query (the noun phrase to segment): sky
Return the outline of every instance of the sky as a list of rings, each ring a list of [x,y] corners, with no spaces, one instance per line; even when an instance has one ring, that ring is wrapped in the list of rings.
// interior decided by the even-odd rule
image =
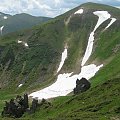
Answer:
[[[26,13],[30,14],[34,16],[39,16],[54,17],[59,15],[67,11],[68,11],[73,8],[80,5],[81,4],[87,2],[93,2],[105,4],[113,6],[120,7],[120,0],[0,0],[0,12],[1,12],[13,15],[16,14],[22,13]]]

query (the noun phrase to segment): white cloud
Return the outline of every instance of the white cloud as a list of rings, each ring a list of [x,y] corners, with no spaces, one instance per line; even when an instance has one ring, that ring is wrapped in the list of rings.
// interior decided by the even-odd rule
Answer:
[[[55,2],[55,6],[59,5],[61,2],[60,0],[54,0]]]
[[[45,9],[49,10],[52,9],[46,4],[42,4],[41,1],[35,0],[31,0],[31,3],[34,5],[38,6],[39,9],[44,9],[47,10]],[[28,4],[29,4],[29,3],[28,2]]]
[[[103,0],[0,0],[0,12],[2,12],[12,14],[16,14],[24,12],[30,14],[37,16],[48,16],[53,17],[63,13],[81,4],[82,3],[91,1],[94,2],[99,2],[108,4],[112,5],[113,4],[115,6],[120,6],[120,0],[105,0],[107,1]]]

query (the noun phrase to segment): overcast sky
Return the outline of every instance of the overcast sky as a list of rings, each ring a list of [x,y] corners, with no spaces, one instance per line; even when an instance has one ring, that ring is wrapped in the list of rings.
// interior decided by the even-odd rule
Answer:
[[[78,6],[83,3],[88,2],[97,2],[110,5],[120,7],[120,0],[0,0],[0,12],[7,13],[12,15],[20,13],[26,13],[30,14],[34,16],[45,16],[54,17],[59,15],[77,6]]]

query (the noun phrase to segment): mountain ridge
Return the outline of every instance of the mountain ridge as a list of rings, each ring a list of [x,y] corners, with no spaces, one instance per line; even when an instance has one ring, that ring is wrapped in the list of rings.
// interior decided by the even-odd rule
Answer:
[[[95,39],[92,53],[89,59],[86,64],[86,65],[90,64],[94,64],[98,65],[103,64],[103,68],[92,78],[90,80],[92,87],[91,89],[93,89],[97,92],[95,88],[101,86],[110,79],[115,79],[119,80],[120,74],[120,67],[118,66],[120,62],[119,56],[120,56],[119,52],[120,50],[119,46],[120,42],[120,34],[119,36],[120,28],[120,14],[119,10],[115,8],[115,9],[105,5],[105,6],[100,5],[91,3],[87,3],[70,11],[66,13],[33,29],[20,32],[14,34],[14,36],[11,34],[4,36],[0,38],[1,50],[1,58],[0,56],[1,69],[0,73],[1,77],[0,82],[2,83],[1,90],[3,90],[2,94],[7,94],[9,88],[9,94],[13,96],[18,93],[21,94],[25,92],[29,92],[30,93],[46,87],[50,85],[56,81],[58,74],[62,74],[67,73],[74,72],[74,74],[81,70],[81,66],[80,65],[87,47],[89,36],[94,29],[98,19],[99,18],[92,13],[98,10],[99,11],[107,11],[111,14],[112,18],[116,18],[117,19],[110,27],[105,30],[105,27],[110,23],[111,19],[106,20],[95,32]],[[66,60],[65,58],[64,64],[61,70],[57,73],[56,73],[60,62],[61,54],[67,46],[68,51],[68,55]],[[85,9],[85,13],[84,11],[83,14],[73,14],[80,9]],[[27,43],[28,44],[27,48],[23,43]],[[18,87],[20,84],[24,84],[20,88]],[[86,98],[86,92],[82,95]],[[18,40],[23,42],[18,44]],[[61,118],[65,114],[60,114]],[[110,116],[114,113],[110,112]],[[112,87],[113,88],[115,87],[115,83]],[[72,100],[73,95],[69,100]],[[67,24],[64,23],[68,20]],[[95,103],[93,106],[96,108]],[[105,94],[103,91],[103,97]],[[118,108],[119,104],[116,105]],[[44,112],[47,113],[46,109]],[[118,89],[116,87],[116,92]],[[88,96],[92,99],[90,95]],[[93,112],[89,114],[94,114]],[[8,94],[8,98],[10,97]],[[98,101],[98,103],[102,101]],[[67,110],[66,108],[63,109]],[[15,90],[15,92],[12,91]]]
[[[79,19],[79,16],[75,15],[75,17],[74,15],[70,22],[68,26],[66,27],[72,31],[70,32],[74,31],[73,32],[79,29],[80,28],[76,26],[81,26],[81,29],[83,27],[81,23],[76,21],[80,20]],[[28,44],[32,44],[31,45],[33,44],[31,40],[32,40],[31,37],[33,36],[27,37],[29,38],[24,37],[24,34],[22,33],[18,33],[19,39],[17,41],[20,39],[26,39],[31,39],[29,43],[29,40],[28,40]],[[53,22],[51,21],[47,23],[42,25],[43,26],[49,25],[49,24]],[[56,23],[57,22],[59,22],[59,20],[56,19],[59,19],[61,16],[57,18],[55,18]],[[61,21],[60,25],[61,24],[65,25],[64,24],[64,21]],[[90,17],[89,15],[88,18],[89,18],[91,19],[92,19],[96,18],[95,17],[94,15],[94,18],[93,18],[91,17],[91,18]],[[82,49],[86,50],[84,49],[87,47],[84,47],[80,50],[84,51]],[[37,43],[35,43],[37,40],[37,38],[34,42],[35,45]],[[78,25],[74,25],[74,22],[78,23],[76,24]],[[39,32],[40,30],[39,26],[38,28],[37,28]],[[87,37],[87,38],[84,39],[88,39],[89,34],[88,36],[86,33]],[[91,30],[90,31],[94,28],[93,27],[89,29]],[[67,32],[67,30],[62,30],[66,32]],[[93,22],[90,22],[90,25],[92,23],[93,24]],[[56,34],[58,32],[59,33],[56,29]],[[40,44],[43,44],[44,42],[43,43],[41,42]],[[90,4],[86,4],[84,5],[88,5]],[[87,19],[85,17],[82,18]],[[63,27],[66,29],[65,26]],[[48,30],[51,29],[50,27]],[[67,60],[68,63],[69,65],[69,62]],[[57,25],[59,23],[55,24]],[[49,31],[50,33],[52,32],[50,31]],[[66,59],[68,60],[70,58]],[[87,20],[86,23],[87,25]],[[68,39],[70,38],[65,38]],[[2,38],[1,40],[3,41]],[[86,43],[87,45],[87,40]],[[50,44],[52,45],[51,42]],[[64,65],[63,68],[64,70]],[[119,20],[118,18],[117,20]],[[93,26],[95,25],[91,25]],[[75,30],[74,28],[75,26]],[[44,37],[43,39],[45,39]],[[96,20],[97,22],[97,19]],[[85,30],[84,31],[85,33]],[[29,34],[29,31],[28,32]],[[34,40],[34,37],[33,38]],[[27,42],[26,40],[25,41]]]
[[[34,16],[24,13],[12,15],[1,13],[0,14],[0,18],[1,24],[0,22],[0,27],[4,26],[3,30],[2,30],[3,32],[2,33],[3,35],[6,34],[13,32],[19,31],[20,30],[27,29],[40,24],[43,22],[45,22],[51,19],[52,18],[39,16],[37,17],[38,16]]]
[[[77,22],[79,20],[79,16],[76,15],[75,17],[73,16],[73,18],[71,20],[68,26],[67,27],[72,30],[71,32],[73,31],[74,28],[74,24],[73,23],[74,23],[75,19],[76,19],[77,26],[75,26],[75,28],[76,30],[79,29],[79,27],[77,28],[77,26],[80,26],[81,24],[79,22]],[[22,38],[22,39],[25,38],[26,39],[26,37],[24,37],[22,38],[22,36],[24,36],[24,34],[23,35],[22,34],[19,37],[21,39]],[[59,20],[57,20],[59,17],[56,19],[55,17],[55,21],[59,21]],[[49,25],[49,22],[42,26],[45,26],[47,24]],[[61,21],[61,24],[64,24],[64,22],[63,21]],[[85,50],[86,47],[83,47],[83,49]],[[31,42],[31,43],[29,42],[29,44],[34,44]],[[94,19],[95,17],[90,19]],[[36,39],[34,42],[35,43],[35,41],[38,40]],[[41,29],[38,27],[39,30]],[[91,28],[91,30],[94,28]],[[85,39],[88,39],[88,38],[85,38]],[[86,44],[87,44],[87,41],[86,41]],[[85,17],[84,19],[86,19]],[[67,39],[69,39],[68,37]],[[81,50],[83,51],[82,49]],[[69,64],[69,61],[68,64]],[[72,22],[73,21],[73,23]],[[87,37],[88,37],[89,35]],[[68,57],[70,57],[68,56]],[[86,5],[86,4],[85,4]],[[87,5],[88,5],[88,4]],[[64,16],[64,15],[63,15]],[[77,19],[76,18],[77,18]],[[72,20],[73,19],[73,20]],[[87,21],[86,21],[87,22]],[[91,24],[91,23],[90,23]],[[93,24],[93,23],[92,23]],[[73,24],[73,25],[72,24]],[[93,25],[92,25],[93,26]],[[56,26],[55,26],[56,27]],[[82,27],[81,27],[82,28]],[[51,28],[50,29],[51,29]],[[77,28],[77,29],[76,28]],[[85,30],[84,30],[85,31]],[[87,34],[86,34],[87,35]],[[48,36],[49,37],[49,36]],[[30,37],[29,37],[30,38]],[[70,45],[71,46],[71,45]],[[69,59],[69,58],[68,58]],[[64,67],[64,66],[63,67]]]

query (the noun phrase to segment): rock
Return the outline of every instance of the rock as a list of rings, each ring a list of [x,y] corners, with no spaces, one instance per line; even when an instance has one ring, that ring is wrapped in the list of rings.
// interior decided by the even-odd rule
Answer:
[[[90,84],[90,83],[87,79],[83,78],[81,80],[77,79],[76,82],[76,86],[73,91],[75,95],[76,94],[77,94],[85,91],[89,89],[91,85]]]
[[[29,108],[28,98],[28,94],[24,94],[24,109],[27,110],[25,109]]]
[[[38,105],[38,100],[34,99],[33,99],[31,108],[30,109],[31,113],[35,113],[36,110]]]

